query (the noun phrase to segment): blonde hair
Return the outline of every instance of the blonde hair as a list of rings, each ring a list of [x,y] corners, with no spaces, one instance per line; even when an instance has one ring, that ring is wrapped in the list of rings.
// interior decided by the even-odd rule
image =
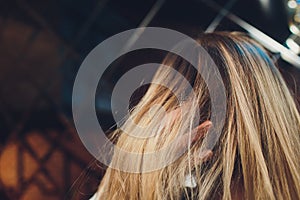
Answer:
[[[108,168],[99,187],[98,193],[101,199],[178,199],[184,197],[188,199],[232,199],[236,198],[247,199],[300,199],[300,117],[294,100],[280,73],[266,51],[257,43],[242,33],[216,32],[200,35],[198,39],[199,44],[208,52],[220,70],[226,89],[227,107],[225,124],[218,142],[212,150],[214,154],[212,158],[205,162],[195,162],[195,156],[204,140],[200,139],[187,150],[181,157],[171,164],[161,169],[145,173],[135,173],[123,172],[117,169]],[[170,54],[165,58],[163,64],[173,67],[192,83],[193,88],[197,95],[196,104],[190,102],[187,112],[183,112],[180,119],[175,120],[162,130],[158,128],[163,118],[158,110],[152,109],[155,117],[149,118],[148,110],[154,105],[161,105],[168,111],[172,111],[181,105],[170,89],[153,83],[138,104],[131,110],[131,115],[137,125],[145,126],[144,132],[156,132],[155,138],[143,139],[132,137],[126,133],[133,133],[141,130],[126,122],[122,127],[125,132],[116,129],[111,138],[116,140],[116,145],[127,151],[142,154],[156,150],[168,144],[180,130],[190,131],[194,128],[190,126],[196,111],[200,108],[200,123],[211,118],[209,92],[203,78],[192,70],[189,63],[176,55]],[[188,102],[189,93],[185,92],[186,88],[180,77],[172,77],[166,69],[159,69],[154,78],[158,82],[164,82],[178,91],[186,94]],[[197,187],[193,189],[186,188],[181,183],[186,174],[194,173]],[[155,161],[141,160],[134,160],[136,166],[141,167]],[[127,159],[114,155],[111,162],[122,162]],[[186,129],[180,129],[179,125],[183,125]]]

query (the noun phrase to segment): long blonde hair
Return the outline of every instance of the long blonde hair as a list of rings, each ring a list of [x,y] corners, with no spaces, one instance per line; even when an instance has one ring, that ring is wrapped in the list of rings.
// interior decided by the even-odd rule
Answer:
[[[211,56],[221,72],[226,88],[227,107],[225,124],[218,142],[212,150],[214,154],[212,158],[205,162],[196,162],[192,155],[198,152],[202,142],[202,138],[194,144],[177,160],[164,168],[145,173],[129,173],[116,169],[108,168],[97,192],[101,199],[180,199],[184,197],[188,199],[232,199],[236,198],[247,199],[300,199],[300,118],[295,101],[276,66],[265,50],[257,43],[242,33],[216,32],[200,35],[197,41]],[[181,58],[173,54],[168,54],[163,63],[177,70],[187,79],[191,82],[197,94],[197,104],[190,103],[187,112],[182,114],[182,117],[169,124],[167,128],[159,129],[162,118],[158,110],[152,109],[153,117],[149,117],[149,109],[154,105],[161,105],[168,111],[172,111],[181,105],[170,89],[153,83],[138,104],[130,111],[135,123],[145,127],[144,132],[156,132],[155,137],[150,139],[135,138],[127,134],[141,131],[134,126],[125,122],[122,128],[125,132],[116,129],[111,138],[116,140],[116,145],[127,151],[142,154],[156,150],[169,143],[181,129],[178,124],[185,125],[187,131],[193,129],[190,125],[196,110],[200,108],[200,123],[211,118],[209,92],[205,83],[201,76],[191,69],[190,64]],[[164,69],[159,69],[154,78],[158,82],[168,82],[171,87],[189,96],[180,77],[173,77]],[[197,187],[189,190],[181,184],[187,174],[194,174]],[[134,160],[134,165],[141,167],[155,161],[141,160]],[[126,160],[115,155],[111,162],[118,162]]]

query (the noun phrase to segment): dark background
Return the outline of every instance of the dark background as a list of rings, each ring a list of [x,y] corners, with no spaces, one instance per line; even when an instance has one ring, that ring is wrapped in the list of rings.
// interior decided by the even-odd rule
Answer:
[[[238,31],[248,32],[226,16],[220,14],[226,10],[244,20],[284,46],[287,38],[292,34],[289,29],[293,12],[288,9],[286,0],[232,0],[228,1],[176,0],[132,0],[128,1],[114,0],[89,0],[85,1],[67,0],[17,0],[5,1],[1,0],[0,5],[0,157],[0,199],[49,200],[69,198],[80,199],[88,199],[95,191],[103,173],[102,166],[94,163],[93,158],[86,150],[79,140],[73,124],[71,105],[71,99],[73,83],[78,69],[84,58],[97,44],[111,36],[125,30],[143,26],[156,26],[174,29],[194,37],[215,23],[215,30]],[[110,96],[112,88],[119,77],[129,69],[139,64],[162,60],[162,54],[152,51],[146,53],[137,51],[123,56],[118,62],[114,62],[100,81],[101,88],[98,92],[96,103],[98,114],[102,116],[101,126],[107,131],[114,123],[110,110]],[[275,51],[274,56],[278,61],[280,69],[288,83],[293,94],[299,99],[299,91],[300,71],[297,65],[283,60]]]

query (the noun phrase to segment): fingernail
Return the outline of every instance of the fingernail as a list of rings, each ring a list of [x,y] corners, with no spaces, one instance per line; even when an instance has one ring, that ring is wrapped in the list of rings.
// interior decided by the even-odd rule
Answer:
[[[201,160],[205,162],[206,161],[212,157],[213,153],[211,150],[206,150],[201,152],[200,151],[199,157]]]
[[[199,130],[201,130],[207,131],[212,127],[212,123],[210,122],[209,122],[208,123],[201,127],[196,128]]]
[[[210,121],[205,121],[207,122],[203,122],[205,123],[204,128],[210,128],[212,126],[212,122]]]
[[[204,128],[208,130],[208,129],[212,127],[212,123],[211,122],[207,124]]]

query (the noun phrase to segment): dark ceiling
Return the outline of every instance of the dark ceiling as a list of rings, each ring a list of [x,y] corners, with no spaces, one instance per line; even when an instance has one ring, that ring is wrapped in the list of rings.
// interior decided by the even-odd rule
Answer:
[[[226,1],[218,0],[214,1],[206,0],[191,0],[185,1],[181,0],[133,0],[129,1],[113,0],[91,0],[87,1],[55,0],[13,0],[11,1],[1,1],[0,8],[0,50],[1,54],[0,61],[1,67],[0,78],[2,85],[0,92],[0,105],[4,126],[7,130],[20,120],[23,113],[29,113],[41,110],[53,110],[53,107],[60,112],[67,113],[71,118],[71,95],[74,78],[81,63],[85,57],[95,46],[108,37],[125,30],[143,26],[156,26],[170,28],[180,31],[189,35],[196,35],[206,30],[215,19],[220,18],[215,30],[246,31],[231,20],[219,14],[227,10],[232,14],[236,15],[283,45],[286,39],[290,34],[288,23],[288,15],[286,9],[286,0],[230,0]],[[299,80],[298,70],[288,63],[282,61],[283,73],[297,75],[293,79]],[[104,98],[100,100],[100,110],[109,110],[108,98],[110,94],[104,94]],[[113,75],[104,81],[109,86]],[[117,76],[123,70],[116,70],[111,72]],[[107,120],[107,124],[111,125],[111,121]],[[109,89],[105,92],[109,93]]]

